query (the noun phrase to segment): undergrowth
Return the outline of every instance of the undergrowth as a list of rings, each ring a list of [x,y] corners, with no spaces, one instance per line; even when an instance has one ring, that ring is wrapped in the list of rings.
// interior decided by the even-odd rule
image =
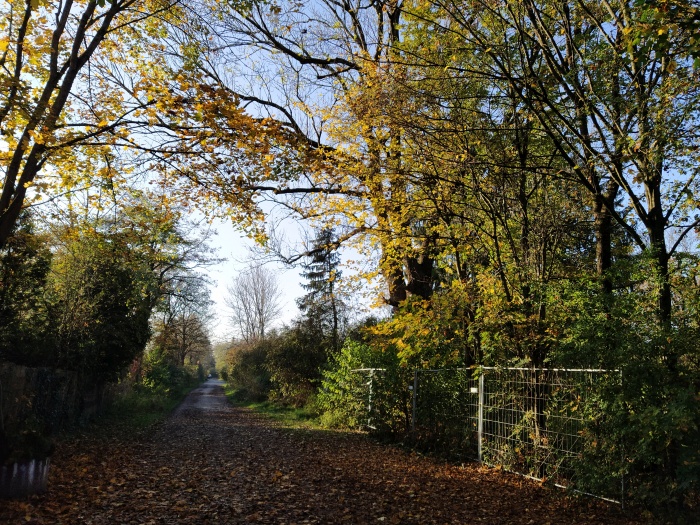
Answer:
[[[98,425],[110,425],[117,424],[136,429],[141,429],[149,427],[167,418],[194,387],[190,386],[182,386],[171,391],[169,395],[158,394],[139,390],[133,390],[115,400],[107,410],[97,421]]]
[[[245,393],[235,389],[227,384],[225,388],[226,396],[230,403],[236,406],[250,409],[281,423],[286,427],[297,428],[311,428],[320,429],[324,428],[320,422],[318,410],[314,402],[312,402],[302,407],[294,407],[266,400],[251,400],[246,397]]]

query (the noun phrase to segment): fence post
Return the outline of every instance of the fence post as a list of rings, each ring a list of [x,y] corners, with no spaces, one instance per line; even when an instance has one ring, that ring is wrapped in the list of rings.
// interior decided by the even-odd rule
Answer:
[[[484,397],[484,387],[485,383],[484,378],[485,374],[485,370],[481,369],[481,372],[479,376],[479,384],[478,388],[479,392],[478,411],[478,460],[481,464],[483,461],[482,443],[483,439],[483,419]]]
[[[368,415],[367,426],[372,429],[372,411],[373,393],[373,389],[374,369],[370,369],[368,387],[369,385],[368,402]]]
[[[625,473],[624,469],[625,459],[625,445],[622,437],[620,437],[620,446],[622,458],[621,459],[621,491],[620,500],[621,508],[625,510]],[[620,393],[624,387],[623,382],[623,372],[621,369],[619,372],[620,389]]]
[[[414,370],[414,374],[412,398],[412,408],[411,431],[415,433],[416,416],[417,402],[418,380],[418,370]]]

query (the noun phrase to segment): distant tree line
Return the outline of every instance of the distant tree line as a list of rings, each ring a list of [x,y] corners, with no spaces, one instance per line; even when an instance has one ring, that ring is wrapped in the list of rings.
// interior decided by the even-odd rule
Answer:
[[[223,376],[237,389],[236,396],[256,400],[269,399],[285,404],[300,407],[312,402],[320,385],[323,373],[339,350],[339,346],[347,333],[350,315],[346,296],[339,289],[342,274],[339,256],[334,248],[335,237],[332,230],[324,229],[317,232],[302,268],[303,286],[308,293],[296,301],[301,314],[287,326],[270,328],[271,323],[278,320],[280,312],[280,294],[279,285],[273,273],[261,266],[254,266],[239,277],[229,289],[228,304],[232,312],[231,324],[238,329],[238,336],[223,349],[225,354],[221,360]]]

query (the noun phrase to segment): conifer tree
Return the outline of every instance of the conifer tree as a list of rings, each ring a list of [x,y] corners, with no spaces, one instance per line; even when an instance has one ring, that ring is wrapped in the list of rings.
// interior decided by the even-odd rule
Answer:
[[[335,353],[340,348],[340,335],[345,317],[344,313],[345,307],[342,301],[338,296],[337,283],[342,274],[339,269],[340,259],[336,249],[335,236],[332,228],[324,228],[318,232],[306,263],[302,265],[303,270],[300,275],[305,278],[307,282],[301,285],[308,293],[297,300],[297,305],[301,313],[310,321],[314,322],[323,334],[330,334],[330,350]]]

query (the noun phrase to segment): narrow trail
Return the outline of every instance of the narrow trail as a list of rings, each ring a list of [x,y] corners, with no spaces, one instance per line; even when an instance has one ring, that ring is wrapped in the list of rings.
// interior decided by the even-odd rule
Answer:
[[[49,493],[23,502],[0,502],[0,523],[69,524],[282,524],[472,524],[615,524],[642,523],[622,514],[619,508],[596,500],[564,497],[562,493],[512,475],[474,465],[462,467],[451,466],[394,448],[381,446],[359,434],[286,429],[250,411],[228,405],[220,382],[211,380],[193,392],[165,423],[148,433],[138,435],[84,436],[60,445],[51,467]]]

